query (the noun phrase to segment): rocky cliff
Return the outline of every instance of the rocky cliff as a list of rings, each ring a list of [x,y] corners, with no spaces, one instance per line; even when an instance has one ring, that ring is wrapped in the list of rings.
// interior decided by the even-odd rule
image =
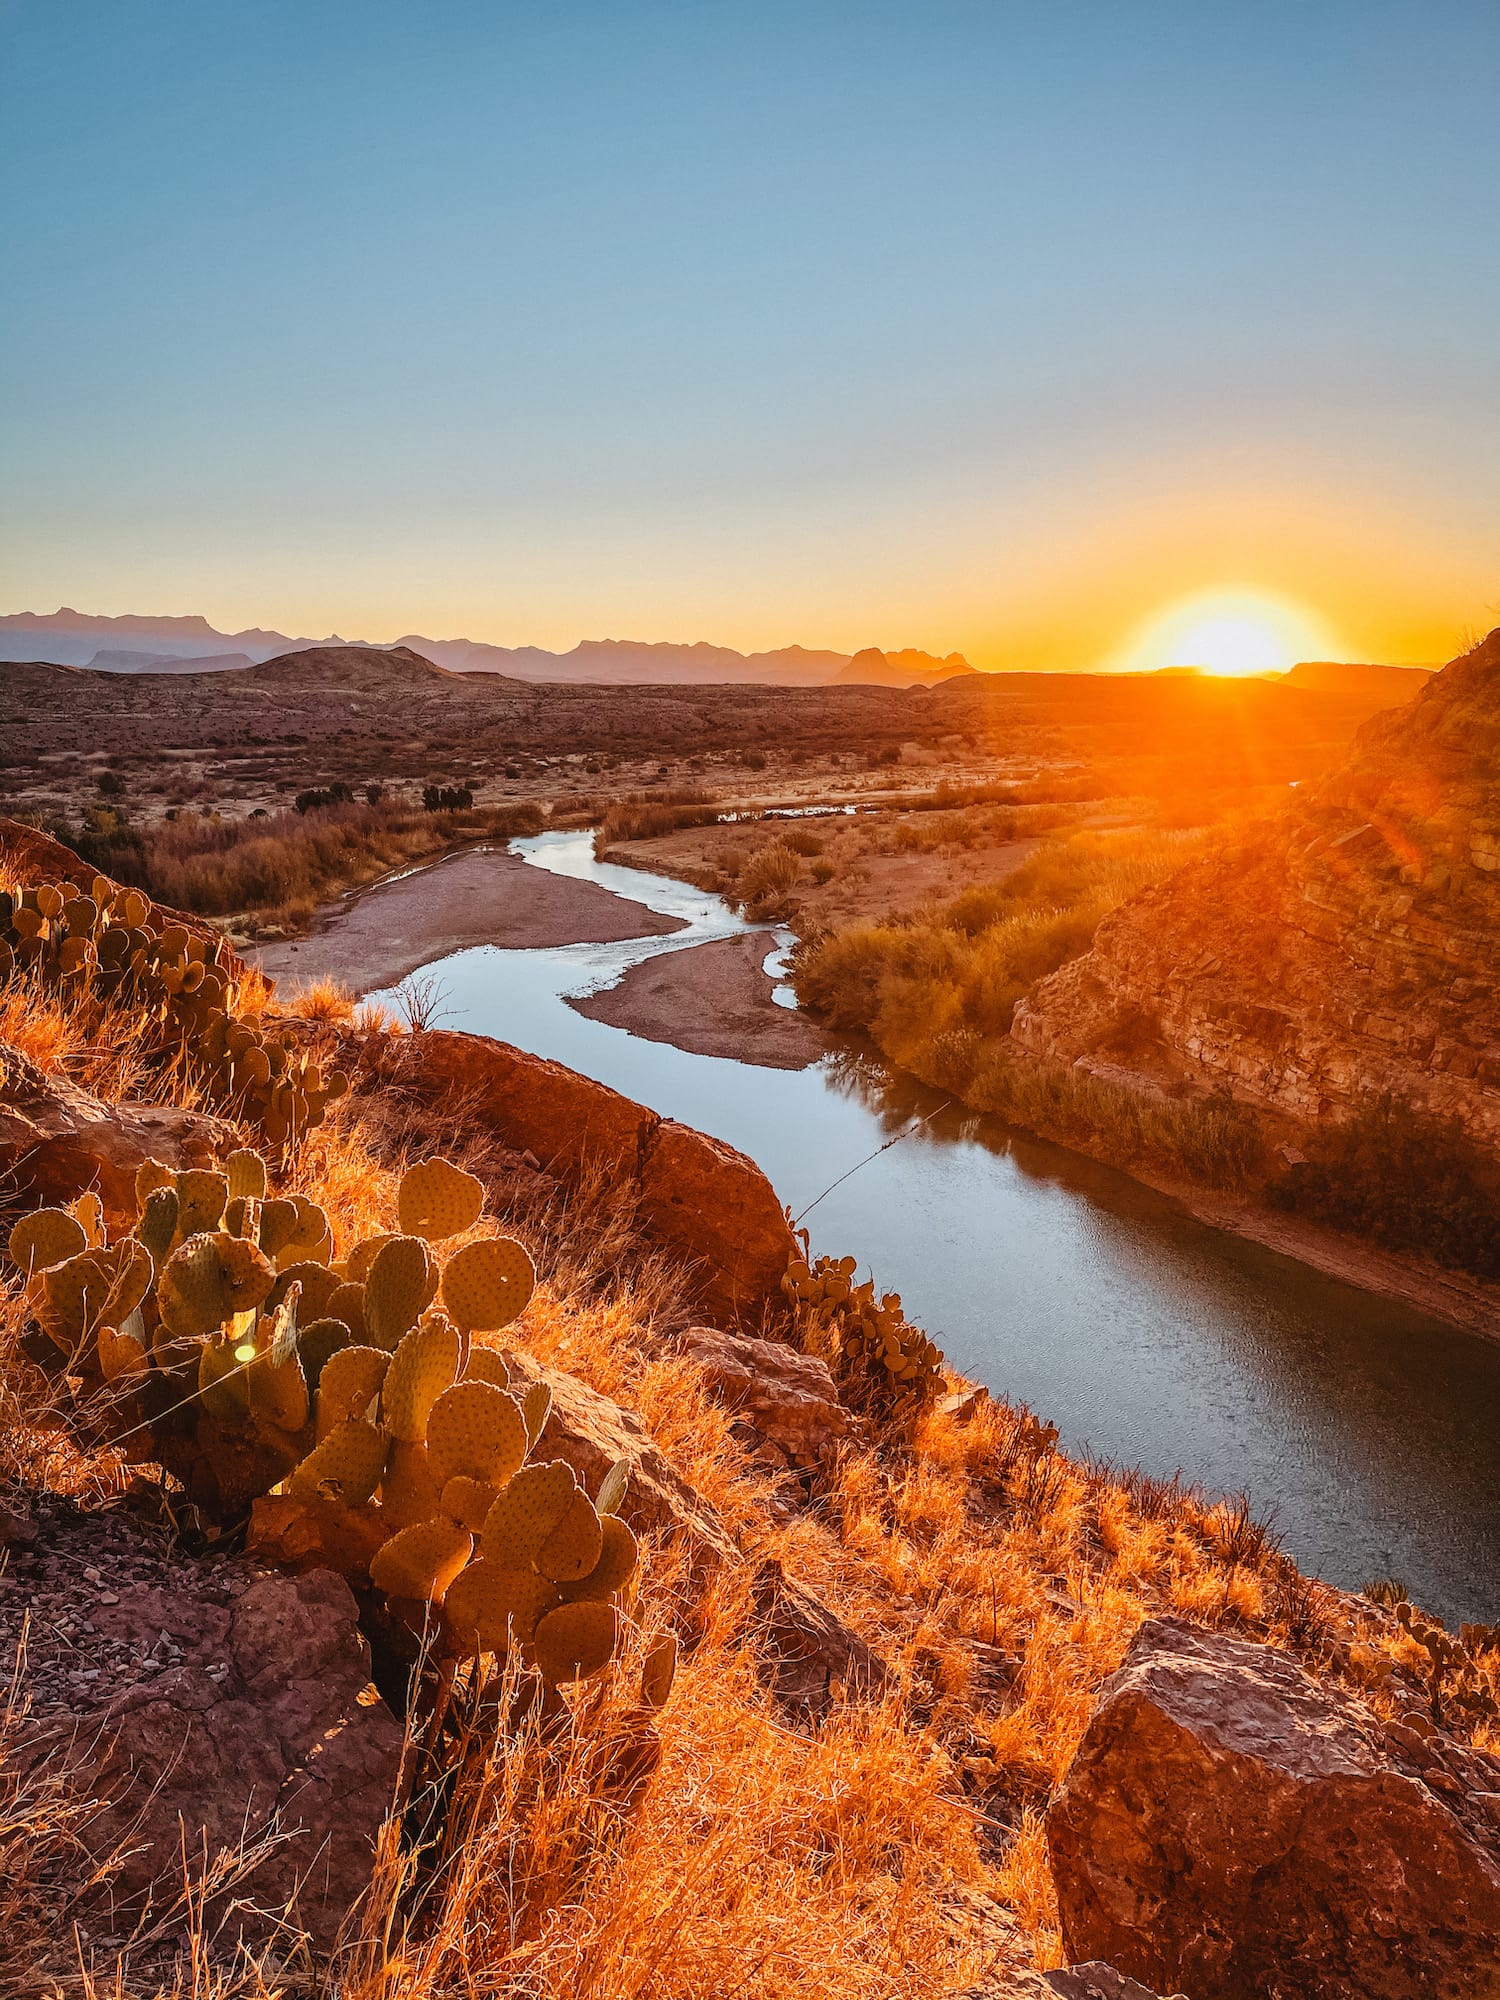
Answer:
[[[1482,1144],[1500,1151],[1500,634],[1499,630],[1436,675],[1409,705],[1372,717],[1360,730],[1345,764],[1292,801],[1277,820],[1143,893],[1105,920],[1089,953],[1039,984],[1016,1011],[1012,1042],[1033,1057],[1094,1070],[1153,1090],[1227,1088],[1251,1104],[1301,1123],[1337,1116],[1366,1092],[1394,1091],[1430,1114],[1458,1119]]]

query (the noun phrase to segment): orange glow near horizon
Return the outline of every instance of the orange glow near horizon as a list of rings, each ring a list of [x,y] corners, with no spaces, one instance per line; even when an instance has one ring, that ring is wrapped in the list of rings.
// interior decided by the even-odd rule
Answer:
[[[1150,672],[1168,668],[1197,668],[1215,676],[1244,677],[1282,672],[1300,660],[1344,657],[1339,638],[1325,620],[1293,601],[1245,589],[1196,595],[1155,615],[1133,633],[1110,665],[1118,671]]]

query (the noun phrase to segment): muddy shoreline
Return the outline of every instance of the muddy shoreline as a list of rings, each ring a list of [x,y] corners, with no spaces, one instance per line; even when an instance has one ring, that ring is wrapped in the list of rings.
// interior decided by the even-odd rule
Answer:
[[[691,1053],[739,1060],[758,1067],[803,1070],[837,1046],[836,1040],[801,1010],[781,1006],[773,997],[774,987],[762,964],[774,945],[770,933],[757,931],[664,953],[630,968],[614,986],[593,994],[569,997],[566,1003],[582,1015],[622,1029],[641,1039],[667,1043]]]

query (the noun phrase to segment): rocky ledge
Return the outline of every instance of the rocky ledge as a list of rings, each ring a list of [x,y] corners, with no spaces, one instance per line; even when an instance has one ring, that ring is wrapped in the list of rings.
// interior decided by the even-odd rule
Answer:
[[[1338,1115],[1365,1093],[1392,1091],[1432,1115],[1457,1119],[1483,1144],[1500,1152],[1500,634],[1499,630],[1432,679],[1414,702],[1366,722],[1344,767],[1292,802],[1279,819],[1134,898],[1102,923],[1090,952],[1042,982],[1016,1010],[1011,1042],[1034,1059],[1083,1068],[1150,1091],[1195,1092],[1219,1087],[1293,1125]]]

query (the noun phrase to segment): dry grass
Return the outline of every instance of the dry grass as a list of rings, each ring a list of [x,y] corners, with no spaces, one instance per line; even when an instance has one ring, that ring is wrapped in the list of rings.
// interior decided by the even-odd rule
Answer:
[[[310,1137],[285,1179],[326,1206],[340,1247],[392,1221],[401,1163],[439,1149],[487,1178],[491,1212],[529,1244],[541,1279],[512,1341],[637,1410],[658,1448],[721,1513],[741,1555],[708,1574],[679,1546],[649,1549],[621,1668],[575,1695],[559,1730],[514,1720],[508,1687],[461,1687],[440,1752],[404,1822],[388,1822],[373,1886],[330,1973],[298,1972],[296,1957],[221,1964],[198,1935],[173,1964],[91,1970],[68,1924],[84,1870],[74,1837],[81,1802],[17,1774],[24,1717],[13,1708],[0,1735],[0,1987],[88,2000],[251,2000],[337,1994],[343,1999],[699,2000],[709,1994],[760,2000],[922,2000],[978,1982],[1008,1961],[1058,1962],[1060,1949],[1041,1817],[1108,1677],[1143,1617],[1173,1610],[1229,1631],[1291,1645],[1323,1672],[1348,1604],[1302,1579],[1245,1511],[1067,1459],[1026,1411],[982,1401],[966,1423],[934,1411],[901,1433],[860,1432],[823,1472],[811,1503],[782,1511],[668,1337],[687,1315],[676,1271],[638,1235],[628,1194],[602,1177],[564,1193],[514,1173],[479,1118],[427,1112],[374,1085]],[[767,1688],[752,1580],[769,1557],[814,1590],[889,1663],[893,1680],[879,1700],[842,1696],[815,1732],[790,1729]],[[0,1475],[85,1492],[115,1476],[51,1425],[19,1349],[20,1305],[12,1293],[0,1313]],[[641,1650],[670,1625],[684,1647],[677,1691],[658,1721],[660,1768],[637,1800],[630,1779],[656,1752],[634,1696]],[[81,1061],[76,1024],[36,1019],[30,1038],[65,1067]],[[973,1911],[1005,1911],[999,1934]]]

